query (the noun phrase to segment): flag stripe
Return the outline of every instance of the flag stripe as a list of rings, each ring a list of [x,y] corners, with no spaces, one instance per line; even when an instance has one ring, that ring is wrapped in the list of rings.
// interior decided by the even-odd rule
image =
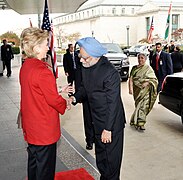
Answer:
[[[167,20],[166,25],[165,35],[164,39],[167,39],[169,36],[170,22],[170,17],[172,6],[171,2],[170,5],[170,7],[169,7]]]
[[[152,19],[150,29],[148,34],[148,38],[147,39],[149,43],[152,42],[152,33],[154,29],[153,16]]]
[[[47,0],[45,0],[45,5],[44,9],[43,18],[42,29],[45,30],[49,31],[49,45],[50,53],[52,64],[53,72],[56,78],[58,78],[58,70],[56,57],[56,53],[54,49],[54,38],[53,29],[53,25],[51,22],[50,24],[49,15]]]

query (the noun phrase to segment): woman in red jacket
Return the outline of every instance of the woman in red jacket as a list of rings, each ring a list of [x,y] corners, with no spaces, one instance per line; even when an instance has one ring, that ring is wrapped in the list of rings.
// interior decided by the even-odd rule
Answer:
[[[62,96],[58,94],[55,77],[48,67],[50,66],[46,63],[41,60],[45,58],[48,50],[48,35],[47,31],[42,30],[38,28],[28,28],[22,31],[21,38],[21,46],[25,53],[27,58],[21,68],[20,73],[21,97],[21,101],[20,106],[22,118],[22,126],[24,137],[28,144],[28,180],[54,180],[55,169],[56,159],[56,144],[60,137],[61,133],[60,128],[59,113],[63,115],[67,107],[67,102]]]

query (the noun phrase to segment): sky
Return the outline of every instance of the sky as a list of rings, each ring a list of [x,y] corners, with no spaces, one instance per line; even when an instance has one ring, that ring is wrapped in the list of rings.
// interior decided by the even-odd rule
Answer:
[[[12,10],[0,10],[0,22],[1,26],[0,31],[0,35],[7,32],[8,31],[12,31],[18,35],[20,35],[21,31],[25,28],[29,27],[30,25],[29,19],[30,17],[33,25],[34,26],[38,27],[38,19],[37,15],[21,15],[16,12]],[[50,18],[52,18],[61,15],[59,14],[50,14]],[[172,2],[176,1],[177,2],[182,2],[182,0],[172,0]],[[165,0],[163,0],[168,2],[166,3],[170,3],[170,0]],[[88,0],[91,1],[98,1],[96,0]],[[41,22],[42,20],[42,15],[41,17]],[[155,1],[157,0],[153,0]]]
[[[12,31],[18,35],[20,35],[21,31],[25,28],[30,27],[30,20],[28,19],[31,19],[31,21],[34,27],[38,27],[38,15],[34,14],[33,16],[32,14],[26,15],[21,15],[18,13],[12,10],[0,10],[0,22],[1,26],[0,31],[0,35],[7,32],[8,31]],[[52,18],[61,15],[59,14],[50,14],[50,18]],[[42,21],[42,14],[41,16],[41,23]]]

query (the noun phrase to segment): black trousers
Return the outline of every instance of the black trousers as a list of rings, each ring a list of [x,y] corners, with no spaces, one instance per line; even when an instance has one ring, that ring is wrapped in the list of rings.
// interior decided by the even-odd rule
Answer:
[[[101,175],[100,180],[120,180],[120,171],[122,160],[123,148],[123,144],[124,130],[122,130],[119,134],[112,136],[112,143],[109,143],[105,144],[101,142],[101,136],[98,136],[96,139],[95,144],[96,162],[98,168]]]
[[[85,137],[86,143],[90,143],[89,144],[94,142],[95,138],[94,131],[93,121],[92,120],[90,108],[88,100],[84,100],[86,101],[83,101],[82,106],[83,104],[83,115],[84,123]]]
[[[54,143],[54,144],[42,146],[35,145],[29,144],[28,145],[27,152],[28,150],[28,180],[54,180],[55,173],[56,159],[56,143]]]
[[[7,70],[7,75],[11,75],[11,60],[7,60],[6,62],[5,60],[5,66]]]
[[[67,76],[67,82],[72,84],[71,85],[71,87],[76,80],[76,75],[77,69],[73,69],[73,70],[69,72],[69,76]]]
[[[11,60],[7,60],[6,62],[5,60],[5,66],[7,71],[7,75],[11,75]]]

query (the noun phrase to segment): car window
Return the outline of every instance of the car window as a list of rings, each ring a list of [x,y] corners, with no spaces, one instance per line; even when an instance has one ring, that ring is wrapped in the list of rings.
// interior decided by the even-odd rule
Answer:
[[[143,46],[141,45],[137,45],[133,48],[141,48]]]
[[[103,46],[107,49],[108,53],[123,53],[123,52],[119,45],[114,43],[102,43]]]

